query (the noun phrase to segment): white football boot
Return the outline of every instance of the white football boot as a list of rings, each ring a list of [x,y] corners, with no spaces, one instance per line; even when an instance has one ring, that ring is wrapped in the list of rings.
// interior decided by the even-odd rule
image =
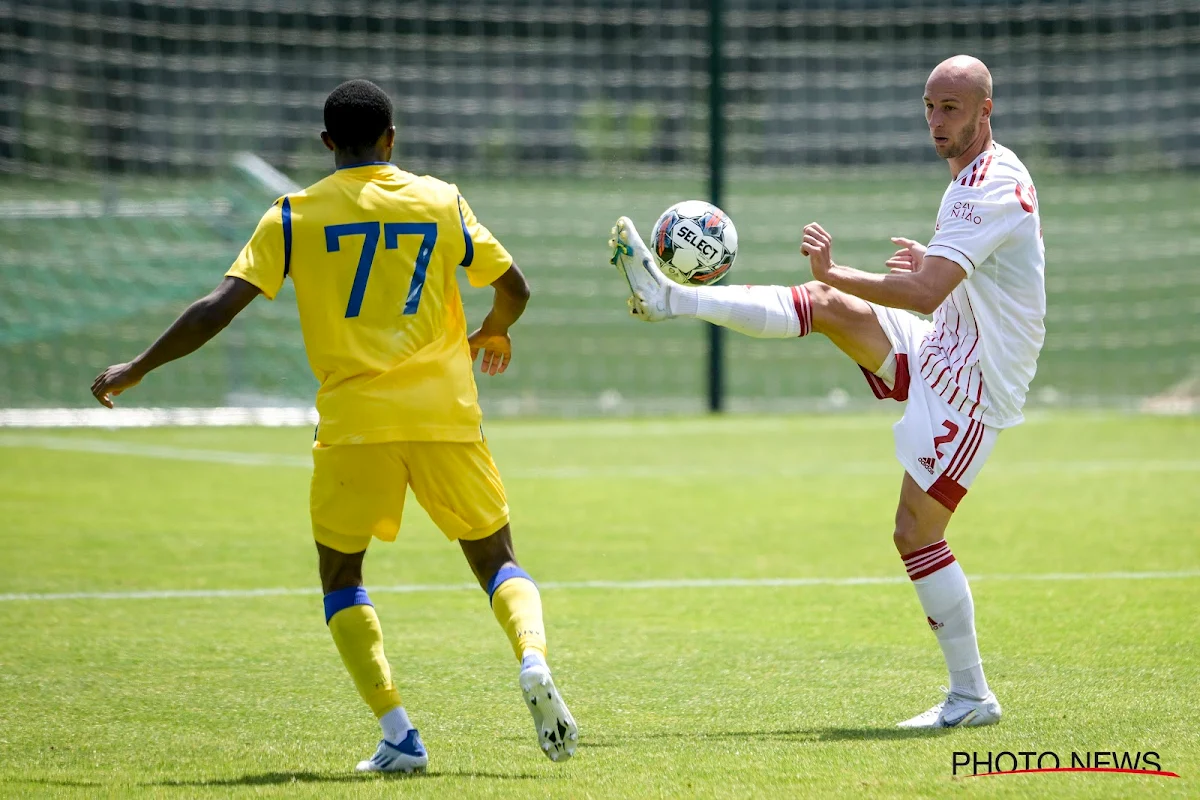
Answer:
[[[538,734],[540,747],[553,762],[566,761],[574,755],[578,741],[578,727],[556,687],[548,668],[540,664],[534,664],[522,670],[519,676],[519,681],[526,704],[530,712]]]
[[[390,743],[385,740],[381,740],[376,752],[371,759],[359,762],[356,767],[356,772],[401,772],[405,773],[424,772],[428,762],[427,753],[416,729],[409,730],[404,740],[397,744]]]
[[[947,691],[946,699],[923,713],[897,724],[898,728],[915,729],[929,729],[982,726],[994,724],[1000,721],[1002,710],[994,694],[990,693],[982,700],[967,697]]]
[[[669,319],[673,316],[670,312],[669,299],[673,284],[658,268],[651,253],[638,234],[631,220],[627,217],[621,216],[614,227],[608,244],[613,250],[612,262],[625,277],[631,291],[630,307],[633,314],[643,320],[653,322]]]

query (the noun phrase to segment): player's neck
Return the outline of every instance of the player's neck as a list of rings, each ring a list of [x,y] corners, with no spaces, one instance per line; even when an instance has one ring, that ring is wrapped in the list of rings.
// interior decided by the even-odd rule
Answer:
[[[349,167],[367,164],[388,163],[390,154],[381,150],[374,149],[367,151],[363,150],[357,151],[337,151],[334,155],[335,169],[341,169]]]
[[[952,176],[956,176],[966,167],[977,159],[979,155],[993,146],[993,139],[990,130],[981,131],[981,136],[979,140],[959,156],[947,160]]]

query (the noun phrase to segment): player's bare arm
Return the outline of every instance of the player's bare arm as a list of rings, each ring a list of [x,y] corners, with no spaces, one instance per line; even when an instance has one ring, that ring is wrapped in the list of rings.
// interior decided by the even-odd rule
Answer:
[[[494,290],[493,306],[477,330],[468,336],[472,362],[482,350],[481,371],[491,375],[503,373],[511,360],[512,344],[509,329],[522,316],[530,296],[530,287],[524,275],[517,265],[513,265],[491,284]]]
[[[896,238],[893,242],[908,243],[889,260],[890,273],[884,274],[867,272],[835,263],[832,258],[833,238],[815,221],[805,227],[801,253],[808,256],[814,278],[834,288],[878,305],[931,314],[967,276],[961,267],[946,258],[925,255],[924,248],[911,240]]]
[[[103,406],[113,408],[112,398],[139,383],[146,374],[168,362],[184,357],[198,349],[221,331],[252,301],[261,293],[259,288],[239,278],[226,276],[212,292],[191,304],[149,348],[131,361],[110,366],[97,376],[91,387],[92,394]]]

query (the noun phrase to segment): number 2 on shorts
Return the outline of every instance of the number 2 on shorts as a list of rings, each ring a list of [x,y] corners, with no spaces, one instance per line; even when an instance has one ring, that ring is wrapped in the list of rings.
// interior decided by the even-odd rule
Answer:
[[[946,430],[946,433],[934,439],[935,453],[938,459],[944,458],[940,450],[942,445],[952,442],[959,432],[959,425],[947,420],[942,423]]]

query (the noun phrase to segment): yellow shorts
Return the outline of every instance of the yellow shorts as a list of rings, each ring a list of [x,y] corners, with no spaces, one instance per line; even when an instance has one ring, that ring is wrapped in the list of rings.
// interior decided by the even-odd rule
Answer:
[[[393,542],[399,530],[408,485],[412,487],[415,498],[449,540],[477,540],[491,535],[508,523],[509,513],[505,492],[496,466],[485,443],[431,442],[389,442],[357,445],[323,445],[317,442],[313,448],[314,467],[309,498],[314,535],[318,543],[347,554],[365,550],[373,537]]]

